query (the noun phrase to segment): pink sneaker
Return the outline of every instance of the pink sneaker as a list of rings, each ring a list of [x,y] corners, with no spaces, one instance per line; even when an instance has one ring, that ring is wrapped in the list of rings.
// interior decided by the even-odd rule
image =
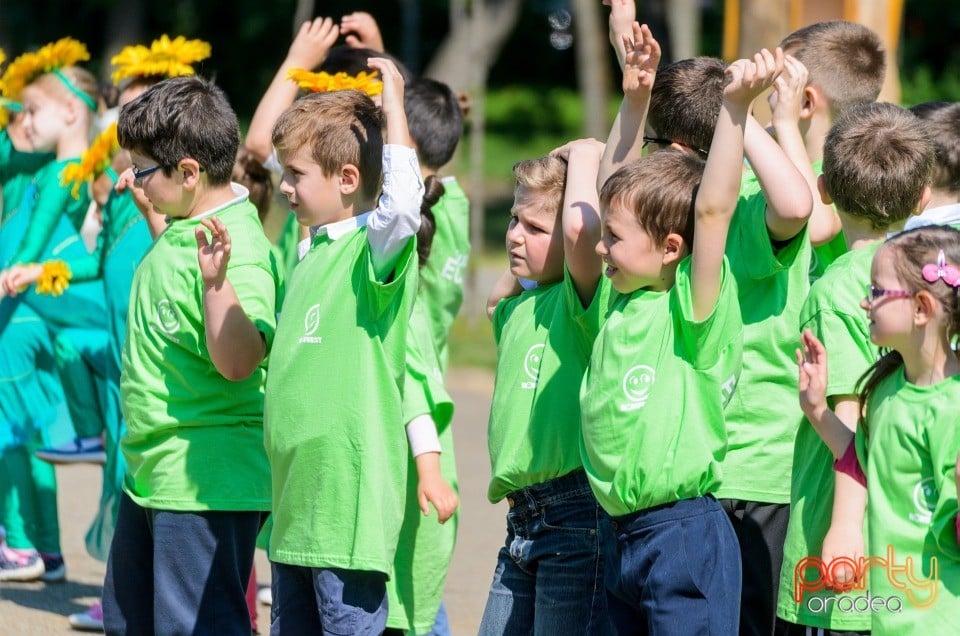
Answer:
[[[97,602],[90,607],[86,612],[72,614],[68,618],[68,623],[73,629],[81,631],[100,632],[104,631],[102,607],[101,603]]]

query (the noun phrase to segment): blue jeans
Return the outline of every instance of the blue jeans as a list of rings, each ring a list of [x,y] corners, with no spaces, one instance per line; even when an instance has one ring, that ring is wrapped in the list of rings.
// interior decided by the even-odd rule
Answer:
[[[261,522],[261,512],[177,512],[144,508],[133,502],[125,492],[121,497],[115,534],[111,545],[103,591],[104,628],[107,634],[217,635],[250,633],[250,621],[245,594],[253,563],[256,536]]]
[[[594,498],[582,469],[558,478],[510,493],[506,540],[498,555],[498,561],[479,632],[483,636],[542,634],[553,636],[564,634],[612,634],[606,607],[606,596],[603,584],[603,542],[611,540],[609,520]]]
[[[610,616],[619,634],[647,634],[689,636],[696,634],[733,635],[738,634],[741,584],[741,567],[739,546],[730,522],[717,500],[709,496],[677,501],[612,519],[616,540],[607,554],[607,584]]]
[[[270,636],[313,634],[344,636],[378,636],[384,631],[388,614],[386,583],[386,575],[380,572],[348,570],[335,568],[312,568],[272,562],[272,596]]]

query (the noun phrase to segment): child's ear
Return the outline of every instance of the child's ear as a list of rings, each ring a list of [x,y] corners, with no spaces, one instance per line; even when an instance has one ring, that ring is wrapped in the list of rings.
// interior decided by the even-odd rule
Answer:
[[[915,295],[916,307],[914,315],[914,323],[915,327],[922,327],[926,325],[933,316],[936,309],[939,305],[939,301],[929,292],[925,290],[922,290]]]
[[[346,164],[341,168],[340,175],[340,193],[343,195],[350,195],[354,194],[359,190],[361,177],[358,167],[352,164]]]
[[[199,184],[202,171],[201,167],[195,159],[189,158],[183,158],[177,165],[177,172],[181,175],[182,179],[183,187],[188,190],[194,190]]]
[[[824,175],[820,174],[817,179],[817,187],[821,200],[824,205],[833,205],[833,199],[826,190],[825,179]]]
[[[824,96],[818,87],[809,84],[804,88],[801,106],[799,114],[801,119],[810,119],[816,111],[826,107],[826,101]]]
[[[929,186],[925,186],[921,195],[913,212],[913,215],[917,215],[921,214],[928,204],[932,195],[931,189]]]
[[[675,233],[669,233],[664,241],[662,261],[663,265],[669,265],[680,261],[687,254],[687,247],[683,237]]]

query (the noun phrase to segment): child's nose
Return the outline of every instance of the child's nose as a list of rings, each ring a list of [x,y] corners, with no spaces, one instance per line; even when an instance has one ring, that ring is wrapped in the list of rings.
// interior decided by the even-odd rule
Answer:
[[[599,240],[595,247],[595,252],[600,256],[606,256],[607,252],[606,246],[603,240]]]

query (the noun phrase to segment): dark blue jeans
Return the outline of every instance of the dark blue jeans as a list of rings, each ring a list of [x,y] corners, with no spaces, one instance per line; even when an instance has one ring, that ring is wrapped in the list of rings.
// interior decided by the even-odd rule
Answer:
[[[607,584],[610,616],[619,634],[646,634],[688,636],[703,634],[720,636],[737,634],[740,604],[741,570],[739,546],[730,522],[720,505],[712,496],[706,496],[674,502],[612,519],[612,526],[617,539],[607,554]]]
[[[273,602],[271,608],[271,636],[298,636],[302,634],[322,634],[326,636],[378,636],[384,631],[388,614],[388,605],[385,574],[380,572],[348,570],[336,568],[311,568],[271,562]]]
[[[124,493],[120,501],[115,534],[111,545],[103,591],[104,626],[106,634],[211,635],[251,633],[245,594],[252,567],[256,539],[263,512],[175,512],[140,507]]]
[[[480,628],[481,636],[544,634],[555,636],[562,634],[611,634],[603,582],[603,542],[611,540],[609,520],[592,494],[584,472],[579,470],[558,478],[510,493],[506,543],[499,551],[497,564]]]

